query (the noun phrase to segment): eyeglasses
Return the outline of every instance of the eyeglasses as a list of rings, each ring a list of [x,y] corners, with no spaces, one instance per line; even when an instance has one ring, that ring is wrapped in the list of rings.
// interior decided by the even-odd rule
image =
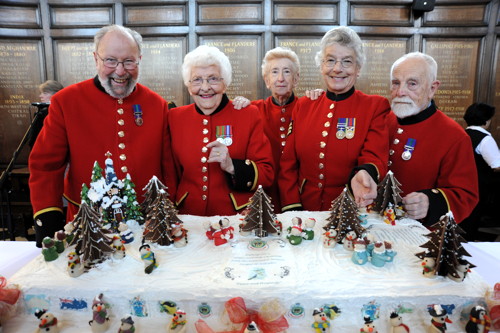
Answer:
[[[340,62],[342,68],[346,69],[351,67],[355,64],[354,63],[351,59],[346,59],[338,60],[330,58],[328,59],[322,60],[326,67],[331,68],[335,67],[336,63],[339,62]]]
[[[128,59],[123,61],[119,61],[116,59],[112,58],[108,58],[102,59],[97,53],[98,58],[102,61],[105,67],[110,68],[117,68],[117,66],[121,63],[125,69],[132,70],[132,69],[136,69],[139,64],[139,62],[137,61]]]
[[[205,80],[210,85],[217,85],[221,83],[224,79],[219,77],[210,77],[205,79],[205,78],[200,77],[196,77],[189,81],[193,86],[201,86]]]

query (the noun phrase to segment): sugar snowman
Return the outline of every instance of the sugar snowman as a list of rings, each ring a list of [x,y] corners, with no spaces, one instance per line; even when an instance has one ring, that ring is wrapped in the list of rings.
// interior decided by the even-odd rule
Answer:
[[[365,316],[364,319],[365,323],[363,327],[360,329],[360,333],[378,333],[372,319],[368,316]]]
[[[179,309],[177,309],[172,318],[167,331],[169,333],[185,333],[187,330],[187,325],[186,314],[183,310]]]
[[[389,333],[409,333],[410,331],[409,327],[407,325],[403,324],[402,318],[398,313],[394,312],[392,312],[390,316],[389,322],[390,324],[390,329]]]
[[[107,309],[109,307],[108,304],[104,303],[103,299],[103,295],[102,293],[94,298],[92,306],[92,320],[89,321],[89,324],[91,327],[92,332],[97,333],[106,332],[109,328],[110,324],[109,320],[109,315]]]
[[[354,242],[357,237],[356,233],[352,230],[348,232],[347,233],[342,242],[344,249],[345,249],[349,251],[353,251],[354,249]]]
[[[424,257],[421,263],[423,269],[422,273],[424,277],[433,278],[435,278],[436,277],[435,266],[436,265],[435,258],[431,257]]]
[[[132,317],[129,315],[121,319],[121,324],[119,328],[118,333],[133,333],[136,331]]]
[[[456,266],[456,270],[457,276],[453,276],[452,274],[448,273],[447,277],[456,282],[462,282],[470,271],[471,265],[468,261],[463,259],[459,259],[458,261],[458,265]]]
[[[313,311],[313,319],[314,321],[312,325],[311,325],[314,330],[315,333],[328,333],[332,330],[330,328],[331,324],[326,315],[322,309],[315,308]]]
[[[134,241],[134,235],[132,231],[131,231],[126,223],[120,222],[118,226],[118,231],[120,232],[120,236],[124,243],[124,244],[128,244]]]
[[[385,263],[393,259],[385,254],[385,250],[384,243],[380,241],[376,241],[375,244],[370,261],[371,261],[371,264],[377,267],[382,267],[386,264]]]
[[[447,323],[452,323],[452,321],[448,318],[448,314],[446,310],[447,309],[442,308],[441,305],[435,304],[437,305],[435,305],[429,309],[429,313],[431,316],[431,324],[428,329],[428,333],[442,333],[446,332],[447,328]]]
[[[79,255],[74,251],[70,251],[67,255],[68,260],[67,271],[69,276],[72,277],[77,277],[81,275],[84,271],[84,268],[81,262]]]
[[[332,227],[326,231],[323,235],[324,235],[323,242],[323,246],[326,248],[334,248],[337,243],[337,231]]]
[[[39,319],[39,323],[38,328],[35,332],[42,333],[42,332],[49,333],[57,333],[59,332],[60,324],[54,314],[46,311],[48,310],[43,310],[37,309],[35,312],[35,316]]]
[[[115,234],[112,238],[112,242],[111,247],[114,249],[113,256],[114,259],[123,259],[126,255],[126,250],[124,245],[124,241],[122,239],[119,235]]]

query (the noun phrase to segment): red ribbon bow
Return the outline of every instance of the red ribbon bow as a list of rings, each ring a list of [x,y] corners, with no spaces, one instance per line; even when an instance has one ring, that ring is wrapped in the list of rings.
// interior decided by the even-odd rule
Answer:
[[[14,305],[17,301],[19,298],[20,294],[20,290],[16,288],[5,288],[7,285],[7,281],[5,277],[1,276],[0,277],[0,302],[2,302],[6,303],[10,305]]]

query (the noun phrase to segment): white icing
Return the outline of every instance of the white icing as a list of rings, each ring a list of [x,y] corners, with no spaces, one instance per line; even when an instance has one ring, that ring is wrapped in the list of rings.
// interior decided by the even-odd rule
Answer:
[[[267,300],[278,298],[287,310],[297,302],[305,308],[304,316],[299,318],[286,317],[291,327],[287,332],[296,333],[312,332],[312,309],[335,303],[341,310],[341,315],[331,322],[333,331],[344,332],[357,332],[363,325],[362,306],[372,301],[380,304],[380,317],[374,323],[380,333],[389,331],[389,314],[398,306],[413,308],[413,313],[402,313],[403,323],[409,325],[412,332],[424,332],[431,319],[425,307],[430,304],[453,304],[457,307],[450,317],[455,323],[448,325],[448,332],[462,332],[465,324],[459,320],[461,310],[484,298],[488,285],[473,270],[461,284],[441,276],[431,279],[422,276],[421,260],[414,255],[424,249],[418,247],[429,239],[422,235],[429,232],[417,222],[406,219],[397,221],[396,226],[388,225],[370,215],[366,227],[375,240],[392,242],[392,248],[397,254],[392,262],[380,268],[370,264],[356,265],[351,262],[352,251],[347,251],[339,244],[333,248],[324,248],[322,236],[329,212],[290,212],[278,215],[285,231],[280,237],[267,237],[267,248],[259,250],[248,250],[248,243],[256,237],[242,237],[235,231],[235,238],[228,243],[217,247],[205,235],[204,222],[217,220],[221,217],[179,216],[188,232],[188,244],[184,247],[150,245],[160,266],[150,274],[145,274],[139,251],[142,227],[134,222],[129,226],[136,236],[132,243],[126,245],[126,257],[118,260],[112,258],[74,279],[67,274],[67,250],[52,262],[45,262],[42,256],[36,258],[13,276],[10,282],[20,286],[25,294],[43,294],[50,299],[50,309],[63,324],[64,332],[81,332],[92,316],[90,308],[93,298],[101,292],[111,307],[111,331],[117,331],[122,317],[132,309],[129,302],[138,296],[147,303],[148,317],[133,317],[138,332],[164,331],[172,316],[159,312],[158,301],[172,300],[187,313],[188,332],[196,332],[193,325],[199,318],[197,307],[204,301],[212,307],[212,316],[203,319],[215,330],[228,329],[222,323],[219,314],[223,313],[223,305],[230,298],[240,296],[244,298],[248,307],[256,309]],[[313,241],[304,240],[299,246],[292,246],[286,239],[286,231],[295,215],[304,219],[314,217],[317,222],[314,227],[315,237]],[[23,313],[5,324],[20,331],[28,331],[38,326],[35,315]],[[81,311],[59,310],[59,298],[87,299],[89,309]],[[237,232],[242,216],[230,216],[231,224]]]

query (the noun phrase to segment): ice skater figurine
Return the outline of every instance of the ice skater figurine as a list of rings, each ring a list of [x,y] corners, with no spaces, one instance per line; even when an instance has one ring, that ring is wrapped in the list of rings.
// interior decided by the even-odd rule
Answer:
[[[465,279],[467,275],[471,270],[470,271],[471,266],[469,262],[468,261],[461,258],[459,259],[458,260],[458,265],[456,266],[456,270],[457,276],[454,276],[450,273],[446,276],[456,282],[461,282]]]
[[[47,261],[48,262],[56,260],[58,257],[58,253],[55,246],[55,242],[49,237],[45,237],[42,241],[42,254],[46,262]]]
[[[288,229],[290,230],[288,235],[286,237],[291,245],[297,245],[301,244],[302,240],[303,240],[302,235],[302,229],[300,226],[296,225],[295,225]]]
[[[118,231],[120,232],[120,236],[121,238],[124,242],[124,244],[128,244],[134,241],[134,235],[132,231],[131,231],[126,223],[120,222],[118,226]]]
[[[364,265],[368,260],[368,253],[366,249],[366,244],[364,239],[359,238],[355,240],[354,245],[354,249],[353,253],[351,257],[352,262],[358,265]]]
[[[429,327],[429,333],[442,333],[446,332],[447,327],[446,323],[452,323],[452,322],[448,317],[447,311],[438,304],[435,305],[434,305],[429,309],[429,313],[432,318],[431,319],[431,324]]]
[[[135,329],[134,322],[131,316],[129,315],[121,319],[121,324],[119,328],[118,333],[135,333]]]
[[[174,313],[167,331],[169,333],[185,333],[187,329],[187,324],[186,315],[185,311],[181,310],[182,309],[177,309],[175,313]]]
[[[260,333],[260,332],[256,324],[252,320],[247,326],[244,331],[244,333]]]
[[[313,319],[314,321],[312,325],[311,325],[314,330],[315,333],[322,333],[320,332],[329,333],[330,331],[330,322],[328,318],[324,312],[323,309],[317,308],[316,307],[313,311]]]
[[[59,331],[59,324],[57,318],[51,313],[44,309],[43,310],[39,309],[38,308],[35,312],[35,316],[39,319],[39,323],[38,328],[36,332],[43,333],[41,332],[58,333]]]
[[[435,266],[436,265],[435,258],[431,257],[424,257],[421,263],[423,270],[422,272],[423,276],[430,278],[434,278],[436,277]]]
[[[491,320],[487,314],[486,309],[483,307],[478,305],[471,309],[469,319],[465,327],[466,333],[486,333],[490,331],[491,325]]]
[[[124,241],[122,239],[119,235],[115,234],[112,238],[112,243],[111,245],[114,250],[113,254],[113,258],[116,259],[123,259],[126,255],[126,250],[124,245]]]
[[[388,333],[409,333],[410,331],[409,327],[402,322],[402,318],[398,313],[394,312],[393,311],[390,315],[390,321],[389,319],[390,325],[390,332]]]
[[[378,333],[372,319],[368,316],[365,316],[364,319],[365,322],[363,327],[360,329],[360,333]]]
[[[109,326],[109,316],[107,310],[109,306],[108,304],[104,303],[103,299],[103,295],[102,293],[94,298],[92,306],[92,311],[93,313],[92,320],[89,321],[89,325],[91,326],[92,332],[104,332],[108,330]]]
[[[81,275],[84,271],[84,268],[82,264],[79,255],[74,251],[70,251],[67,255],[68,260],[67,271],[70,277],[77,277]]]
[[[316,223],[316,220],[313,218],[307,218],[305,222],[305,227],[303,231],[303,239],[306,240],[313,240],[314,238],[314,230],[313,230]]]
[[[337,231],[332,227],[326,231],[323,235],[324,235],[323,242],[323,246],[326,248],[334,248],[337,243]]]
[[[143,262],[145,265],[145,273],[148,274],[152,273],[154,269],[155,269],[159,266],[158,265],[156,261],[155,256],[150,247],[148,244],[143,244],[139,249],[140,255],[141,253],[141,258]]]

